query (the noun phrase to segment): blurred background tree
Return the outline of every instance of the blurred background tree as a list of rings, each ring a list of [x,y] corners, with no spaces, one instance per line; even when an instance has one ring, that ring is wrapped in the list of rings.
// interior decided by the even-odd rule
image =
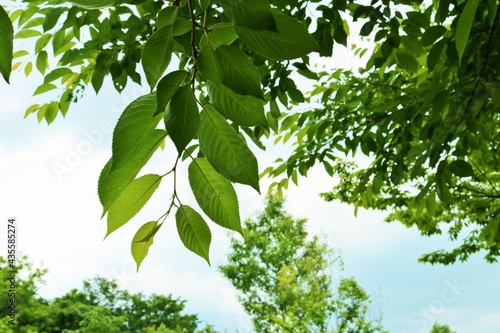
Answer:
[[[246,220],[244,227],[245,240],[232,237],[231,248],[227,264],[220,267],[222,273],[240,293],[240,300],[247,313],[251,316],[256,332],[287,332],[292,333],[333,332],[337,333],[358,332],[367,333],[384,332],[379,319],[371,320],[367,315],[370,302],[370,297],[353,278],[343,278],[334,272],[342,270],[343,265],[339,254],[330,248],[324,240],[316,236],[308,237],[305,219],[296,219],[287,214],[283,207],[283,201],[276,196],[268,196],[265,209],[257,218]]]

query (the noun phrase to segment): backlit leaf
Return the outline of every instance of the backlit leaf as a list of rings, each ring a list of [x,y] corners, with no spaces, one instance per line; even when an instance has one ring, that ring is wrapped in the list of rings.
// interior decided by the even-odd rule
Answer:
[[[267,0],[238,1],[230,0],[220,0],[221,4],[225,14],[229,17],[231,21],[238,25],[256,30],[265,30],[276,31],[276,26],[275,19],[274,19],[269,1]]]
[[[223,74],[223,84],[230,88],[237,93],[241,95],[252,95],[259,98],[263,98],[261,87],[261,79],[259,71],[244,52],[235,46],[226,46],[222,45],[216,49],[217,56],[222,66]]]
[[[149,86],[152,91],[167,68],[170,62],[173,50],[173,38],[171,26],[165,26],[156,31],[146,42],[142,54],[142,63]]]
[[[187,205],[181,205],[176,212],[176,224],[179,236],[185,247],[191,251],[205,259],[210,266],[209,251],[211,240],[211,233],[209,227],[200,214]]]
[[[153,174],[148,174],[132,181],[120,194],[116,200],[111,206],[108,213],[107,224],[107,230],[106,237],[123,225],[136,215],[151,197],[160,184],[161,180],[161,176]]]
[[[190,164],[188,169],[190,186],[199,205],[208,217],[221,226],[241,233],[242,232],[238,206],[238,200],[232,184],[229,180],[217,172],[205,158],[197,158]]]
[[[250,95],[243,96],[237,94],[223,85],[217,85],[210,81],[208,81],[207,86],[211,102],[224,117],[233,121],[238,125],[247,126],[263,126],[264,128],[268,128],[267,120],[265,116],[264,107],[264,103],[262,100]]]
[[[132,159],[142,147],[149,134],[154,131],[162,116],[153,117],[156,104],[156,95],[153,93],[138,98],[127,106],[120,117],[113,132],[112,150],[113,156],[113,162],[111,171],[118,169]]]
[[[242,138],[213,107],[207,105],[202,112],[198,134],[199,138],[200,148],[209,161],[216,170],[231,181],[249,185],[259,192],[259,181],[257,160]]]
[[[165,113],[165,126],[169,136],[171,137],[177,149],[180,155],[184,149],[191,140],[195,137],[198,130],[200,119],[197,103],[189,83],[179,88],[168,104]]]
[[[206,79],[214,82],[220,84],[222,81],[223,74],[222,73],[222,67],[216,54],[214,49],[208,44],[201,49],[198,59],[198,68],[200,72]]]
[[[156,129],[148,135],[142,140],[142,144],[134,156],[129,159],[118,169],[112,172],[111,173],[111,168],[113,161],[113,157],[108,161],[101,172],[98,183],[98,193],[100,201],[103,207],[103,217],[110,207],[115,201],[123,190],[133,181],[142,168],[148,161],[164,140],[167,135],[165,130]],[[97,140],[95,134],[89,133],[89,139]]]
[[[188,72],[179,70],[180,71],[174,71],[166,75],[159,81],[157,89],[156,98],[157,101],[154,116],[164,112],[167,105],[183,82],[188,76]]]
[[[295,19],[285,15],[279,14],[275,14],[275,16],[278,32],[266,31],[257,31],[246,27],[236,26],[235,29],[242,41],[251,49],[261,54],[266,57],[282,60],[286,60],[298,58],[306,55],[314,51],[319,51],[319,46],[314,39],[308,32],[306,27]]]
[[[137,272],[141,264],[145,257],[147,256],[149,249],[153,243],[154,239],[154,236],[159,229],[159,225],[156,221],[148,222],[141,226],[134,236],[131,245],[131,252],[137,266]],[[144,239],[149,236],[148,240],[144,241]]]

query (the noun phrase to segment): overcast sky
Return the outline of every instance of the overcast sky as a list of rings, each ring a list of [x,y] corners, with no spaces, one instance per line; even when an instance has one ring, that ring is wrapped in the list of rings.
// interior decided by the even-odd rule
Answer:
[[[35,75],[27,80],[21,73],[14,73],[10,86],[0,81],[0,218],[0,254],[5,255],[7,218],[12,216],[18,219],[18,247],[34,262],[48,268],[45,285],[40,287],[41,296],[49,298],[60,296],[75,287],[80,287],[82,280],[98,275],[117,280],[120,286],[132,292],[171,294],[187,300],[186,309],[222,331],[248,333],[251,328],[250,322],[238,302],[235,290],[218,272],[217,265],[224,263],[228,248],[228,233],[211,222],[213,235],[211,251],[212,267],[183,247],[177,235],[174,221],[171,217],[155,238],[155,242],[137,274],[130,252],[130,242],[136,230],[144,223],[163,215],[171,192],[171,183],[164,182],[144,209],[131,221],[103,241],[106,228],[105,220],[100,220],[102,209],[97,196],[97,181],[100,171],[110,156],[112,129],[126,104],[148,91],[137,86],[130,86],[120,95],[109,88],[109,80],[98,98],[90,88],[79,102],[72,106],[65,119],[59,116],[49,127],[44,121],[38,125],[35,115],[23,120],[25,108],[39,100],[30,96],[42,78]],[[453,246],[445,237],[424,238],[414,229],[408,229],[397,223],[383,223],[384,213],[360,211],[356,220],[352,207],[335,203],[326,203],[318,197],[318,193],[330,190],[334,184],[321,167],[313,170],[307,179],[300,179],[299,188],[292,187],[287,193],[287,208],[294,216],[308,218],[310,233],[326,235],[330,245],[341,251],[345,262],[344,276],[354,276],[374,298],[373,317],[383,315],[383,325],[393,333],[427,333],[435,321],[449,325],[459,333],[497,333],[500,326],[500,264],[486,264],[480,254],[465,263],[442,267],[417,263],[417,258],[424,252]],[[243,218],[263,208],[263,197],[247,186],[236,185]],[[171,167],[175,151],[171,144],[163,152],[159,151],[141,173],[163,173]],[[185,203],[196,206],[184,173],[180,173],[178,190]],[[266,152],[255,150],[262,170],[285,150],[270,149]],[[261,185],[264,194],[269,182],[265,181]]]

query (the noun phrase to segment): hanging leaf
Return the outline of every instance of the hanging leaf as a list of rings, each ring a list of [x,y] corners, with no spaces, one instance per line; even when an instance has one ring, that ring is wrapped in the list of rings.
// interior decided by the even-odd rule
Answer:
[[[190,164],[188,169],[190,186],[198,203],[207,216],[220,226],[242,233],[241,224],[238,207],[238,200],[232,184],[228,179],[219,174],[205,158],[197,158]]]
[[[198,134],[200,146],[201,150],[215,169],[221,174],[231,181],[249,185],[259,192],[259,181],[257,160],[242,138],[212,106],[207,105],[202,112]]]
[[[137,273],[139,270],[139,268],[142,262],[147,255],[150,248],[154,240],[154,236],[159,229],[161,225],[158,225],[157,221],[146,222],[143,226],[141,226],[134,236],[131,245],[131,252],[137,266]],[[147,238],[147,240],[143,239]]]
[[[411,73],[413,73],[417,71],[419,66],[417,61],[414,56],[410,53],[405,51],[399,50],[396,53],[396,59],[399,65],[404,69]]]
[[[177,149],[180,155],[184,149],[191,140],[195,137],[198,130],[200,119],[198,108],[194,94],[189,84],[187,84],[179,88],[170,101],[167,106],[164,119],[165,121],[165,126],[169,136],[171,137]]]
[[[133,156],[117,170],[111,172],[111,168],[113,161],[113,157],[108,161],[102,170],[98,182],[98,193],[100,201],[103,207],[103,212],[102,216],[104,216],[111,206],[116,200],[121,193],[135,178],[144,165],[147,163],[153,154],[164,140],[167,135],[165,130],[156,129],[148,135],[142,140],[143,143],[134,156]]]
[[[12,69],[13,51],[13,27],[8,15],[2,6],[0,6],[0,73],[3,77],[6,82],[9,83],[10,74]]]
[[[181,205],[176,212],[176,224],[179,236],[185,247],[191,251],[205,259],[210,266],[209,253],[209,249],[211,241],[211,233],[209,227],[200,214],[187,205]]]
[[[243,96],[237,94],[223,85],[218,86],[209,80],[207,86],[211,102],[224,117],[233,121],[237,124],[243,126],[262,126],[268,130],[268,125],[264,109],[264,103],[262,100],[250,95]]]
[[[290,60],[304,56],[314,51],[319,51],[320,47],[308,32],[305,26],[295,19],[283,14],[275,14],[274,16],[277,24],[278,32],[268,31],[257,31],[247,27],[235,26],[235,29],[242,41],[251,49],[266,57],[282,60]]]
[[[138,98],[128,105],[120,117],[113,132],[112,150],[113,158],[113,163],[111,171],[116,170],[135,156],[144,144],[150,133],[154,131],[161,118],[161,116],[153,117],[156,104],[156,94],[152,93]]]
[[[165,26],[156,31],[146,42],[142,54],[142,63],[147,81],[152,91],[167,68],[170,62],[173,50],[173,43],[172,26]]]
[[[238,25],[256,30],[265,30],[276,31],[276,23],[272,13],[272,9],[268,0],[237,1],[231,0],[221,0],[220,2],[225,14],[233,22]]]
[[[107,224],[107,230],[106,237],[123,225],[136,215],[151,197],[160,184],[161,180],[161,176],[153,174],[148,174],[132,181],[120,194],[113,204],[111,206],[108,213]]]
[[[443,172],[438,170],[436,174],[436,187],[438,196],[441,201],[448,204],[452,204],[453,202],[453,198],[451,194],[443,176]]]
[[[206,80],[212,81],[218,84],[221,84],[223,75],[222,72],[222,67],[218,59],[214,49],[208,44],[201,49],[198,59],[198,68],[200,72]]]
[[[263,97],[260,83],[261,79],[259,71],[244,52],[235,46],[223,46],[216,48],[217,57],[222,65],[223,75],[222,83],[240,95],[251,95],[263,99]]]
[[[179,70],[180,71],[174,71],[168,74],[161,79],[158,84],[156,98],[156,110],[153,116],[157,115],[164,112],[166,107],[168,103],[172,98],[175,93],[183,82],[188,76],[188,72]]]
[[[459,60],[460,61],[467,45],[474,18],[479,2],[479,0],[467,0],[467,1],[458,21],[455,38],[456,46],[457,51]]]
[[[447,30],[444,26],[440,25],[436,25],[431,27],[426,30],[422,36],[421,42],[424,47],[432,45],[434,43],[447,32]]]
[[[460,177],[469,177],[474,175],[474,172],[472,166],[467,162],[463,160],[456,160],[452,162],[451,162],[449,166],[451,172]]]
[[[87,9],[98,9],[112,6],[114,5],[116,0],[70,0],[70,2],[80,7]]]

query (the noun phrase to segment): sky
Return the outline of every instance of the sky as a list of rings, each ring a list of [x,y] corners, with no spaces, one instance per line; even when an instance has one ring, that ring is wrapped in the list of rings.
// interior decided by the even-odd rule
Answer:
[[[251,322],[238,302],[236,290],[219,273],[217,267],[225,262],[229,247],[229,233],[212,223],[211,268],[204,260],[185,249],[179,240],[172,215],[157,235],[148,255],[137,274],[130,250],[130,242],[137,229],[144,223],[159,218],[167,208],[172,183],[164,182],[142,211],[128,223],[104,240],[106,221],[100,219],[102,211],[97,194],[97,179],[102,168],[110,156],[112,130],[120,114],[128,103],[147,92],[145,88],[130,86],[120,95],[112,89],[108,80],[98,97],[90,88],[78,103],[73,105],[65,118],[59,117],[48,127],[44,120],[39,125],[34,115],[23,120],[25,108],[43,99],[30,96],[42,78],[35,74],[26,79],[21,69],[13,74],[10,86],[0,81],[0,220],[0,254],[6,254],[7,217],[16,217],[18,225],[18,247],[33,262],[48,269],[44,284],[39,287],[40,294],[47,298],[57,297],[81,285],[83,280],[97,275],[117,280],[119,286],[133,292],[171,294],[186,300],[186,313],[197,313],[199,318],[222,331],[251,333]],[[458,333],[497,333],[500,326],[500,264],[487,264],[481,255],[474,256],[465,263],[446,266],[422,264],[416,261],[421,254],[454,245],[444,237],[426,238],[400,224],[384,222],[385,212],[361,211],[355,219],[352,206],[324,202],[317,194],[331,189],[335,182],[319,167],[313,169],[307,179],[299,178],[299,187],[292,186],[286,193],[286,208],[294,216],[309,219],[308,229],[311,234],[324,234],[330,246],[342,253],[345,266],[342,276],[354,276],[374,300],[369,314],[374,318],[383,316],[383,326],[393,333],[427,333],[435,321],[448,325]],[[236,185],[242,217],[248,217],[262,209],[264,197],[247,186]],[[168,144],[164,152],[158,151],[141,173],[163,173],[172,166],[175,150],[172,144]],[[278,157],[286,155],[286,149],[277,147],[264,152],[252,147],[259,160],[261,171]],[[189,188],[185,171],[178,176],[178,193],[185,203],[197,206]],[[264,180],[261,185],[264,194],[270,181]],[[340,51],[337,58],[349,57]]]

